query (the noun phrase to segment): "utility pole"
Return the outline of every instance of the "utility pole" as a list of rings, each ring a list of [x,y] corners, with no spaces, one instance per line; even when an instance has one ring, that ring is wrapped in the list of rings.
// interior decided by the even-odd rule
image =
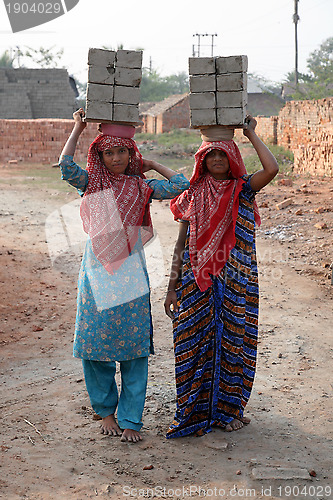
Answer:
[[[217,37],[217,34],[216,33],[214,34],[209,35],[212,37],[211,44],[211,56],[213,57],[214,41],[214,37]]]
[[[198,56],[196,57],[200,57],[200,50],[201,46],[200,41],[200,37],[207,37],[207,36],[211,37],[211,55],[213,58],[214,44],[214,37],[217,37],[217,34],[201,34],[197,33],[192,36],[194,36],[198,37],[197,44],[197,54],[195,54],[195,48],[194,44],[192,47],[192,51],[193,57]]]
[[[299,0],[294,0],[294,10],[293,21],[295,25],[295,85],[297,88],[298,82],[298,40],[297,29],[297,25],[300,19],[300,18],[298,14],[298,4]]]

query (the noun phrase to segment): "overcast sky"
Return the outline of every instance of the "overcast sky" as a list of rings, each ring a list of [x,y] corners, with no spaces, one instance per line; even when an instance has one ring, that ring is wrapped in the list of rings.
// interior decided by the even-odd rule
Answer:
[[[87,80],[87,55],[89,47],[99,47],[106,46],[114,48],[123,43],[125,49],[144,49],[143,66],[151,64],[162,76],[188,70],[188,57],[192,55],[193,44],[197,50],[198,37],[194,34],[218,34],[214,39],[214,54],[219,56],[246,54],[249,59],[249,72],[258,74],[271,81],[280,82],[288,72],[294,69],[295,62],[293,13],[295,0],[201,0],[182,0],[161,2],[157,0],[80,0],[77,6],[61,17],[41,26],[14,34],[11,30],[4,3],[0,3],[0,54],[10,48],[29,46],[34,48],[54,46],[58,49],[64,48],[63,65],[82,82]],[[307,72],[306,61],[310,53],[319,48],[322,42],[333,35],[333,0],[298,0],[300,21],[298,27],[299,53],[299,72]],[[211,55],[211,37],[201,37],[201,56]]]

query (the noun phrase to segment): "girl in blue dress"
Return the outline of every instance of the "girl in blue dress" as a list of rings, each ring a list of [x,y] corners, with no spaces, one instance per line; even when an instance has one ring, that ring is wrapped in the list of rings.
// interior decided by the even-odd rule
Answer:
[[[102,124],[102,132],[90,145],[87,160],[87,169],[81,169],[73,160],[78,139],[86,126],[83,108],[73,114],[74,128],[65,145],[59,161],[63,179],[76,188],[82,197],[80,212],[84,229],[88,236],[79,276],[74,345],[74,356],[82,359],[85,381],[93,409],[102,419],[102,433],[115,436],[119,435],[123,441],[138,442],[141,438],[142,416],[145,400],[148,371],[148,356],[153,353],[153,333],[151,313],[149,283],[143,247],[153,236],[153,230],[149,207],[152,199],[172,199],[189,187],[189,181],[182,175],[154,161],[143,159],[133,139],[135,127],[130,127]],[[166,178],[166,180],[145,179],[144,172],[154,170]],[[121,390],[119,396],[115,380],[116,362],[120,362]]]

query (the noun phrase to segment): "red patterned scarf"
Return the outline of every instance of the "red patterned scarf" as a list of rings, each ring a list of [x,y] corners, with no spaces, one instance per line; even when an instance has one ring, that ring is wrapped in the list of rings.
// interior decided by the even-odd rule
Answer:
[[[220,274],[236,241],[235,234],[235,228],[239,205],[239,194],[245,181],[240,177],[247,173],[239,150],[235,142],[231,141],[203,142],[195,155],[195,164],[193,174],[190,180],[191,185],[189,189],[171,201],[170,207],[176,219],[188,220],[190,224],[189,251],[192,268],[197,283],[201,291],[206,290],[212,283],[210,275],[216,276]],[[232,175],[229,180],[217,180],[205,169],[204,162],[205,156],[213,149],[222,150],[227,154]],[[255,220],[260,221],[258,212]]]
[[[91,238],[93,251],[96,257],[104,267],[111,274],[118,269],[134,248],[141,228],[142,241],[144,245],[152,236],[153,232],[148,201],[153,190],[143,181],[145,177],[142,172],[142,156],[133,140],[100,134],[90,145],[87,160],[88,185],[83,197],[80,210],[84,230]],[[130,153],[130,160],[125,174],[113,174],[105,166],[98,153],[116,146],[124,146],[128,148]]]

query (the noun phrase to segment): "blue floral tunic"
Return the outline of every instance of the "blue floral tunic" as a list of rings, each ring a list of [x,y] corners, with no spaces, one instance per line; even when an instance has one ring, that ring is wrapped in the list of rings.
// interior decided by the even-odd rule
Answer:
[[[74,356],[83,359],[103,361],[123,361],[147,356],[153,352],[153,333],[151,313],[149,281],[142,242],[140,236],[132,252],[126,260],[114,274],[109,274],[96,258],[93,252],[90,238],[88,238],[82,261],[78,283],[77,311],[75,328],[74,347]],[[169,180],[161,180],[149,179],[145,180],[153,191],[150,199],[172,199],[189,187],[189,181],[181,174],[176,174]],[[59,165],[64,179],[77,189],[81,196],[84,192],[88,183],[88,173],[74,162],[72,156],[65,155],[60,158]]]

